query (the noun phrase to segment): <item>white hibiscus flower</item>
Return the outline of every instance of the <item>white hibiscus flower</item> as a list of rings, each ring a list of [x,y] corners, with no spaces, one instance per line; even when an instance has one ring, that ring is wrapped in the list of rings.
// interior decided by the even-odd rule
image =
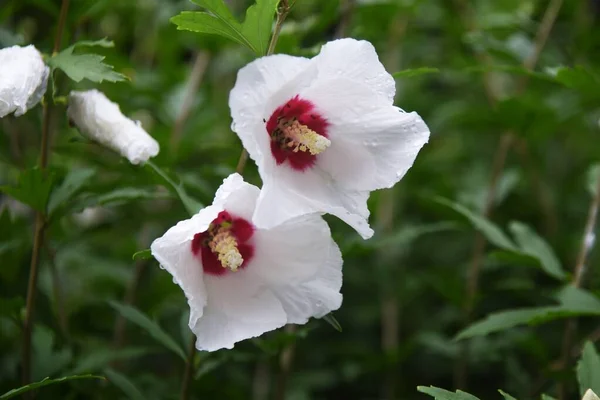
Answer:
[[[272,227],[288,219],[311,212],[332,213],[353,227],[366,239],[374,234],[367,221],[369,212],[366,204],[370,191],[390,187],[400,180],[412,165],[419,150],[429,139],[429,130],[418,114],[405,112],[393,105],[395,82],[379,61],[374,48],[369,42],[342,38],[324,45],[319,55],[311,59],[281,55],[275,55],[257,59],[240,70],[229,100],[233,118],[232,128],[240,137],[244,146],[257,164],[263,181],[263,186],[254,216],[256,226]]]
[[[45,92],[50,69],[45,65],[41,53],[32,45],[24,47],[16,46],[0,49],[0,118],[14,112],[14,116],[20,116],[39,103]]]
[[[82,92],[74,91],[70,92],[67,113],[70,121],[75,124],[83,135],[117,152],[128,159],[133,164],[145,163],[150,158],[156,156],[159,152],[159,143],[144,130],[139,122],[131,120],[122,114],[118,105],[110,100],[101,92],[96,89]]]
[[[213,351],[223,348],[232,348],[235,343],[245,339],[255,337],[289,323],[304,324],[311,317],[321,317],[341,306],[342,260],[340,250],[332,239],[328,226],[320,216],[315,214],[301,216],[271,229],[258,229],[251,222],[259,192],[258,188],[245,182],[239,174],[231,174],[217,191],[213,204],[203,209],[190,219],[180,222],[151,244],[151,250],[153,255],[183,289],[191,309],[189,325],[197,337],[196,346],[199,350]]]

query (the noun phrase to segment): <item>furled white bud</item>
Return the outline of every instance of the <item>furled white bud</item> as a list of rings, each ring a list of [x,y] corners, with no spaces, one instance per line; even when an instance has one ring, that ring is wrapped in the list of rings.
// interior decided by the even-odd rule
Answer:
[[[122,114],[118,105],[110,101],[103,93],[96,90],[90,90],[83,92],[72,91],[69,96],[69,103],[67,111],[68,117],[78,128],[83,135],[117,152],[128,159],[133,164],[140,164],[157,155],[159,151],[159,144],[141,126],[139,122],[135,122]]]
[[[45,92],[50,69],[44,64],[41,53],[32,45],[24,47],[16,46],[0,49],[0,118],[14,112],[14,116],[21,116],[34,106],[39,103]]]

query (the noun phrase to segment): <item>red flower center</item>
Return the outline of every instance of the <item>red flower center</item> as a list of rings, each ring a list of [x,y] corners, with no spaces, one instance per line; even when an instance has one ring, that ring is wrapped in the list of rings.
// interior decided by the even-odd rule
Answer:
[[[250,240],[254,233],[254,226],[245,219],[233,216],[226,211],[222,211],[211,223],[207,231],[195,234],[191,244],[191,249],[193,254],[201,257],[204,272],[213,275],[222,275],[229,272],[233,272],[239,269],[244,269],[248,264],[254,253],[254,247]]]
[[[297,95],[283,105],[277,108],[266,123],[266,130],[270,137],[271,151],[278,165],[282,164],[287,160],[293,169],[302,171],[314,165],[318,154],[324,151],[330,144],[327,133],[328,123],[320,114],[315,111],[315,106],[309,101],[302,99]]]

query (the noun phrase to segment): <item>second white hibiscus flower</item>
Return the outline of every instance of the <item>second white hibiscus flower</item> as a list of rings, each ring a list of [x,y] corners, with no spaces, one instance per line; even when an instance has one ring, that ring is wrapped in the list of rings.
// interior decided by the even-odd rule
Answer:
[[[229,99],[233,120],[233,128],[240,137],[244,146],[257,164],[263,181],[263,186],[254,215],[254,221],[258,226],[269,228],[289,219],[312,212],[329,213],[337,216],[353,227],[366,239],[374,234],[367,222],[369,213],[366,202],[371,191],[392,186],[401,179],[413,163],[419,151],[429,138],[429,130],[418,114],[405,112],[393,105],[395,82],[379,61],[374,48],[369,42],[343,38],[324,45],[319,55],[311,59],[281,55],[275,55],[257,59],[239,71],[237,80]]]
[[[243,181],[241,175],[233,174],[227,178],[217,192],[213,204],[203,209],[190,219],[180,222],[151,244],[151,250],[153,255],[183,289],[191,309],[189,325],[197,337],[196,348],[211,351],[223,348],[232,348],[236,342],[279,328],[288,323],[303,324],[311,317],[321,317],[341,306],[342,262],[341,254],[324,220],[317,214],[301,216],[271,229],[259,229],[252,224],[252,218],[259,193],[258,188]]]

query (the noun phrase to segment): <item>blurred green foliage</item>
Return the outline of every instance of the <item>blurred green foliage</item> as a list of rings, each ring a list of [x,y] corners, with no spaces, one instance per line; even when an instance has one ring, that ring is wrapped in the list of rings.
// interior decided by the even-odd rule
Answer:
[[[392,192],[375,192],[369,200],[376,237],[366,242],[337,219],[327,218],[344,255],[344,306],[334,315],[344,329],[341,333],[317,319],[293,331],[283,329],[236,345],[235,349],[196,356],[189,398],[274,399],[425,399],[425,392],[439,399],[541,399],[542,393],[574,400],[589,386],[600,392],[597,351],[591,341],[599,340],[600,280],[598,251],[591,250],[580,290],[570,285],[582,241],[600,163],[600,3],[595,0],[564,0],[533,72],[521,67],[536,51],[539,31],[549,0],[297,0],[282,29],[275,52],[312,57],[326,41],[345,36],[370,40],[397,83],[396,105],[421,114],[433,133],[410,172]],[[20,386],[21,330],[32,244],[33,209],[46,211],[49,217],[38,285],[39,292],[33,338],[33,381],[90,373],[108,380],[73,380],[39,389],[39,399],[179,399],[190,337],[187,306],[182,292],[151,258],[131,257],[200,204],[208,204],[223,178],[234,171],[242,146],[232,131],[227,99],[238,69],[267,50],[265,9],[258,7],[245,14],[252,1],[228,0],[229,39],[177,29],[180,12],[212,11],[201,17],[219,25],[217,1],[157,0],[71,0],[60,54],[51,54],[62,2],[58,0],[0,0],[0,47],[33,43],[60,72],[54,71],[56,103],[51,109],[51,180],[36,170],[43,109],[39,106],[22,117],[0,119],[0,305],[0,394]],[[162,145],[154,166],[135,167],[117,155],[83,140],[69,124],[61,98],[74,89],[98,88],[141,124]],[[470,318],[464,316],[476,230],[487,240]],[[512,138],[504,169],[493,179],[493,159],[508,131]],[[582,315],[567,349],[568,362],[563,366],[565,318]],[[248,181],[261,185],[255,166],[250,162],[244,174]],[[468,386],[458,388],[455,373],[464,362]],[[469,338],[468,353],[456,336]],[[494,213],[483,217],[489,205]]]

